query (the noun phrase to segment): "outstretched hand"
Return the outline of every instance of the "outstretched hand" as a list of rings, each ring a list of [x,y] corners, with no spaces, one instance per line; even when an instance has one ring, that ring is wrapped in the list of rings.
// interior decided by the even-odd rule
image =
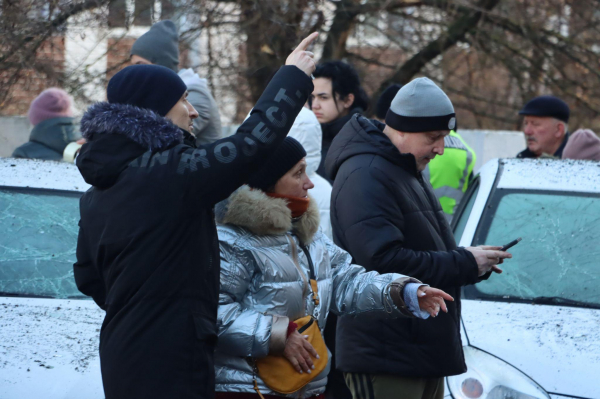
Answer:
[[[417,295],[420,309],[429,313],[432,317],[436,317],[441,310],[447,313],[447,307],[444,300],[450,301],[454,301],[453,297],[441,290],[434,288],[426,286],[422,286],[417,290]]]
[[[294,65],[310,76],[317,66],[314,60],[314,54],[306,49],[314,42],[314,41],[318,36],[318,32],[313,32],[312,34],[305,38],[287,58],[285,65]]]

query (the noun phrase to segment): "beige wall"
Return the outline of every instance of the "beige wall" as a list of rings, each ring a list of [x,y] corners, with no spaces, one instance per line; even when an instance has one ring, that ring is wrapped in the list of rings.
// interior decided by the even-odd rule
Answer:
[[[21,116],[0,116],[0,157],[10,157],[15,148],[28,141],[30,132],[32,127],[27,117]]]

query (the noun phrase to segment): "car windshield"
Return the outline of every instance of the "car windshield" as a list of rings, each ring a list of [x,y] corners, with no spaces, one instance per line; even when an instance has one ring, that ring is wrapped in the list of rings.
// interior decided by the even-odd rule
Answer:
[[[492,298],[503,300],[596,307],[600,306],[600,244],[600,196],[592,194],[505,190],[497,190],[483,214],[478,230],[475,235],[473,244],[502,245],[522,236],[522,242],[510,249],[514,258],[501,265],[505,273],[465,289],[467,297]]]
[[[73,266],[77,241],[79,216],[78,205],[80,193],[49,190],[19,189],[0,188],[0,295],[13,296],[67,298],[81,297],[73,278]]]

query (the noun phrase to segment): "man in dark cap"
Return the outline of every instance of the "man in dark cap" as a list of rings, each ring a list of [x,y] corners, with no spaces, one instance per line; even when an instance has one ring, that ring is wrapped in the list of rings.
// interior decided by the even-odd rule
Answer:
[[[518,154],[516,158],[527,158],[550,157],[560,158],[569,138],[568,127],[570,112],[568,105],[562,100],[553,96],[541,96],[533,99],[528,102],[518,114],[524,115],[523,124],[523,130],[526,137],[527,148]]]
[[[431,160],[423,172],[424,176],[428,178],[440,203],[448,221],[451,222],[456,209],[468,187],[472,178],[474,166],[476,162],[476,153],[455,130],[451,130],[449,135],[444,137],[444,153]],[[384,91],[377,102],[376,119],[384,123],[388,111],[394,98],[402,86],[398,84],[393,84]]]
[[[141,64],[154,64],[164,66],[178,73],[186,85],[189,93],[188,100],[199,114],[193,123],[193,128],[191,132],[195,137],[198,145],[209,144],[223,137],[219,110],[206,81],[190,68],[179,70],[179,38],[176,25],[171,20],[164,20],[153,25],[150,30],[138,38],[131,48],[131,61],[132,65]]]
[[[198,148],[188,139],[192,121],[198,115],[187,100],[186,85],[175,72],[165,67],[153,65],[136,65],[125,68],[111,79],[107,88],[108,102],[95,104],[87,110],[81,121],[83,135],[87,140],[76,162],[83,177],[93,187],[81,197],[79,230],[74,277],[79,290],[92,298],[106,313],[100,335],[100,355],[102,376],[106,398],[211,398],[215,395],[213,357],[217,339],[216,326],[219,289],[220,260],[213,205],[227,197],[257,171],[285,138],[294,120],[313,89],[309,76],[316,67],[311,52],[304,51],[317,36],[313,34],[302,42],[270,82],[248,118],[240,127],[235,135]]]
[[[448,313],[441,313],[431,320],[411,319],[388,319],[366,320],[360,317],[342,319],[338,322],[336,347],[338,369],[344,372],[347,384],[355,399],[364,398],[440,399],[444,397],[444,377],[464,373],[466,369],[460,334],[460,287],[476,283],[494,272],[502,272],[497,266],[503,259],[512,256],[496,247],[457,247],[449,224],[429,182],[423,177],[423,173],[432,160],[445,153],[445,139],[456,126],[456,116],[450,98],[429,78],[416,78],[397,92],[386,115],[385,124],[356,115],[345,125],[333,141],[326,160],[326,170],[334,179],[331,207],[331,219],[335,243],[350,253],[355,263],[380,273],[396,272],[410,276],[433,286],[441,287],[456,299],[448,305]]]

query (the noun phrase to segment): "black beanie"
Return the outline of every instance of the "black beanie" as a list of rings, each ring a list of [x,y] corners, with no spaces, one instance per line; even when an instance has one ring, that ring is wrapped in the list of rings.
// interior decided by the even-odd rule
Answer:
[[[248,179],[247,184],[251,187],[266,191],[276,184],[278,180],[286,174],[295,165],[307,154],[303,147],[298,141],[291,137],[286,137],[282,143],[275,151],[258,172],[254,174]]]
[[[384,120],[394,98],[397,93],[403,86],[399,84],[393,84],[386,89],[381,95],[378,100],[376,106],[376,115],[378,119]]]
[[[570,110],[567,104],[562,100],[556,97],[547,95],[534,98],[527,103],[519,113],[521,115],[528,116],[551,117],[555,118],[566,123],[568,123],[570,115]]]
[[[125,68],[112,77],[108,84],[107,91],[108,103],[125,104],[133,105],[138,107],[152,110],[162,116],[166,115],[181,98],[187,89],[186,85],[183,81],[175,72],[168,68],[156,65],[133,65]]]
[[[149,61],[153,64],[164,66],[177,72],[179,63],[179,39],[176,26],[171,20],[164,20],[153,25],[150,30],[138,38],[132,46],[130,54],[139,56]]]

